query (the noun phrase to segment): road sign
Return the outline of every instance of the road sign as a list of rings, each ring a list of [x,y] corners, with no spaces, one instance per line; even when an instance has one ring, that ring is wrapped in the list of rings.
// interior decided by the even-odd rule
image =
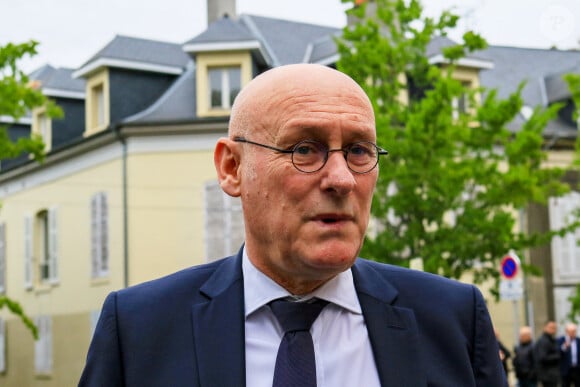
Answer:
[[[509,280],[513,279],[517,276],[518,272],[519,264],[519,260],[516,255],[508,254],[502,259],[500,267],[501,269],[501,273],[504,278]]]
[[[509,300],[516,301],[522,299],[523,295],[523,282],[521,278],[517,278],[515,279],[502,279],[500,282],[499,291],[501,300]]]

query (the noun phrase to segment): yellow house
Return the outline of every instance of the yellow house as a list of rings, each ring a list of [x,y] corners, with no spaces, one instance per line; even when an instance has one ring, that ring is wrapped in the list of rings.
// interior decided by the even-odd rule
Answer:
[[[28,131],[40,133],[47,143],[47,159],[42,165],[24,158],[2,161],[0,172],[0,291],[20,302],[26,313],[35,319],[41,336],[36,342],[20,321],[5,311],[0,311],[0,386],[76,386],[103,299],[109,292],[236,252],[244,238],[240,203],[222,193],[213,168],[213,148],[217,138],[226,135],[231,103],[241,88],[266,69],[290,63],[308,62],[334,66],[338,57],[332,37],[339,29],[249,15],[235,15],[235,0],[208,1],[208,30],[181,45],[118,35],[77,70],[44,68],[30,75],[41,82],[42,90],[59,104],[65,112],[64,120],[48,120],[41,109],[31,113]],[[473,86],[494,86],[511,72],[502,48],[491,48],[480,56],[467,57],[460,65],[456,77]],[[511,335],[511,302],[489,307],[505,336]],[[578,59],[580,54],[565,60],[540,50],[536,54],[555,67]],[[436,40],[430,45],[432,63],[446,65],[438,53],[448,41]],[[553,139],[555,147],[553,162],[563,163],[572,155],[561,150],[561,139]],[[511,47],[517,60],[533,61]],[[554,308],[542,307],[546,316],[554,316]],[[22,128],[13,124],[9,129],[22,134]],[[470,108],[458,100],[457,109]],[[535,74],[522,72],[520,80]],[[554,292],[542,296],[553,299]],[[525,312],[519,302],[522,320]]]

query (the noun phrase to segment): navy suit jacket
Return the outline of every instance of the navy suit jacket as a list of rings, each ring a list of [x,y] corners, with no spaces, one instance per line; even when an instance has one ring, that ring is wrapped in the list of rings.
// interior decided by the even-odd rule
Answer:
[[[562,349],[567,337],[563,336],[557,339],[558,347],[560,349],[561,355],[560,367],[562,376],[566,376],[570,370],[572,366],[571,349],[564,350]],[[576,337],[575,339],[577,351],[580,351],[580,339]],[[576,356],[580,356],[579,352]],[[579,360],[577,357],[577,361]]]
[[[234,256],[209,264],[193,267],[162,278],[112,293],[106,298],[89,351],[79,386],[167,386],[224,387],[245,386],[245,352],[243,280],[241,266],[241,252]],[[494,387],[506,385],[495,336],[487,309],[481,294],[476,287],[421,272],[358,259],[352,268],[355,286],[369,334],[381,384],[385,387],[418,386],[477,386]]]

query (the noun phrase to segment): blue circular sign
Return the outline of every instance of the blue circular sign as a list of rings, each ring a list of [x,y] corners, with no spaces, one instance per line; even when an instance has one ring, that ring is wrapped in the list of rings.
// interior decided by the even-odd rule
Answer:
[[[502,259],[501,264],[501,272],[504,277],[508,279],[512,279],[517,275],[518,269],[518,263],[514,257],[507,255]]]

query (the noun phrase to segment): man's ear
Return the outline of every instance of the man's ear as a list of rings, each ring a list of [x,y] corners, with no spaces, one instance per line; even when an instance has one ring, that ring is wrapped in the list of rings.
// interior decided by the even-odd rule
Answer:
[[[233,197],[239,197],[241,192],[239,171],[240,163],[239,155],[236,148],[236,143],[228,138],[220,138],[217,143],[214,152],[214,162],[221,188],[229,195]]]

